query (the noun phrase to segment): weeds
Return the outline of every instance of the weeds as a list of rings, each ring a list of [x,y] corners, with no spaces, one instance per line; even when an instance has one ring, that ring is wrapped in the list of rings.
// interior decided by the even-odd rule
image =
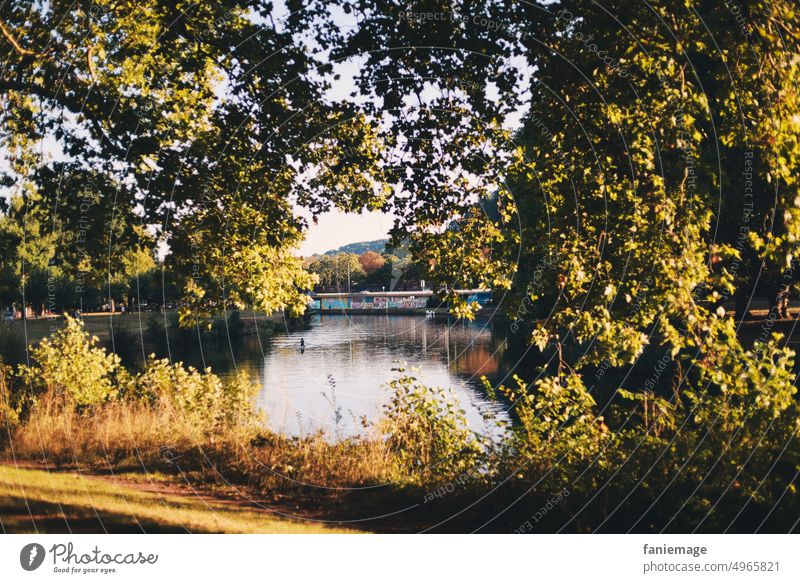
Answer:
[[[459,405],[452,390],[428,387],[420,382],[403,368],[397,368],[398,377],[389,382],[390,400],[384,407],[383,419],[379,426],[381,432],[387,436],[387,445],[394,458],[395,472],[398,479],[419,484],[432,477],[451,477],[478,466],[483,449],[479,436],[469,429],[464,410]]]

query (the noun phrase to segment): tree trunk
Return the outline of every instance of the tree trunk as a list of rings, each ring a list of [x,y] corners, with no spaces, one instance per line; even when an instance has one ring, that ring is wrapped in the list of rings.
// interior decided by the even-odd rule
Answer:
[[[788,299],[790,288],[790,286],[786,284],[780,284],[770,288],[769,298],[769,317],[776,319],[785,319],[789,317],[788,309],[789,303]]]
[[[750,302],[752,295],[752,287],[749,281],[739,286],[738,286],[734,294],[735,308],[735,321],[739,322],[746,319]]]

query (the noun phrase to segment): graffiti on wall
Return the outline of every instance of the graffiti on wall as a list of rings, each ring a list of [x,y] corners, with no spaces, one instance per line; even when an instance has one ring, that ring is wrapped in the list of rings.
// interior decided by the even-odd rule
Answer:
[[[362,297],[349,297],[323,298],[314,302],[315,306],[323,310],[377,310],[396,309],[422,309],[427,307],[429,298],[425,296],[366,296]],[[475,292],[466,297],[468,303],[477,303],[484,306],[491,302],[491,292]]]
[[[348,308],[348,302],[349,302],[347,298],[323,298],[322,301],[322,309],[327,310],[342,310]]]

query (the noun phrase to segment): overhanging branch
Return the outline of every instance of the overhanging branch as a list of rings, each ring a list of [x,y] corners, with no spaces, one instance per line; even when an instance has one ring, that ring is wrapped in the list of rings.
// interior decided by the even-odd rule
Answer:
[[[23,56],[41,56],[41,54],[31,50],[26,49],[19,44],[16,39],[8,28],[2,20],[0,20],[0,31],[3,35],[11,44],[18,53]]]

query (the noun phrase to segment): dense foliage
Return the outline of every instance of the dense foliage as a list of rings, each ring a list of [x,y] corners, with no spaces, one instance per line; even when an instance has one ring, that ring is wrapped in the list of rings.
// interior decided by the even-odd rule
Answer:
[[[236,305],[254,305],[262,310],[301,310],[310,280],[288,253],[301,241],[304,222],[290,204],[293,196],[316,215],[334,205],[350,210],[381,204],[364,180],[341,170],[353,160],[369,160],[370,130],[351,106],[323,99],[330,82],[331,64],[322,61],[306,42],[310,24],[327,15],[323,6],[298,6],[285,20],[277,17],[271,4],[250,0],[212,4],[155,1],[129,4],[112,1],[31,3],[6,2],[0,14],[3,65],[0,77],[2,96],[0,143],[9,160],[2,177],[11,199],[0,230],[4,271],[13,272],[19,285],[27,285],[34,269],[49,270],[51,276],[98,282],[116,281],[130,253],[143,248],[153,259],[159,250],[167,251],[162,267],[178,284],[178,295],[170,301],[183,300],[187,316],[218,306],[222,298]]]
[[[553,519],[559,528],[754,530],[769,520],[772,528],[795,528],[800,455],[794,352],[772,329],[772,320],[787,316],[787,302],[799,278],[800,225],[800,14],[793,0],[647,2],[563,0],[557,2],[348,0],[290,3],[287,19],[275,21],[272,3],[249,0],[211,4],[148,2],[5,3],[0,11],[3,59],[0,144],[7,154],[4,182],[11,193],[0,222],[0,292],[6,300],[26,288],[38,302],[53,281],[88,279],[120,285],[156,267],[171,273],[183,303],[184,322],[226,304],[300,312],[314,283],[341,288],[346,275],[366,278],[365,267],[353,253],[325,256],[307,267],[292,252],[306,227],[298,208],[314,217],[328,209],[394,211],[394,249],[410,249],[415,267],[443,298],[459,287],[490,286],[503,301],[512,333],[540,350],[542,365],[536,374],[490,390],[515,412],[515,423],[500,445],[468,428],[457,405],[403,373],[393,384],[386,439],[394,471],[418,486],[426,468],[438,481],[467,473],[487,488],[503,484],[521,498],[535,490],[573,492]],[[165,399],[213,427],[240,419],[242,389],[157,361],[137,380],[126,380],[115,359],[99,350],[73,323],[64,334],[36,348],[35,364],[22,370],[31,394],[61,394],[81,410],[138,393],[148,401]],[[743,343],[741,322],[754,298],[768,297],[769,313],[755,343]],[[339,63],[357,63],[351,99],[339,102],[327,93]],[[368,277],[385,278],[399,263],[388,259]],[[51,161],[36,152],[49,139],[61,154]],[[473,318],[472,308],[451,296],[456,315]],[[19,398],[2,385],[6,409]],[[338,26],[346,14],[353,26]]]
[[[772,319],[786,316],[786,299],[797,279],[798,199],[800,19],[793,1],[781,0],[746,3],[693,1],[641,3],[570,0],[545,4],[522,2],[469,2],[355,0],[344,4],[357,16],[358,27],[344,38],[342,55],[366,54],[357,82],[370,114],[383,118],[381,141],[392,144],[380,172],[398,186],[396,238],[408,237],[428,280],[444,291],[476,284],[509,291],[512,332],[526,333],[545,358],[539,374],[504,392],[518,416],[511,454],[534,471],[524,474],[555,493],[568,475],[572,488],[620,494],[618,525],[627,513],[658,528],[671,524],[728,526],[757,501],[795,506],[798,416],[793,353],[780,336],[771,334]],[[763,294],[769,299],[770,314],[754,347],[743,347],[734,314],[744,318],[749,304]],[[470,317],[470,309],[454,301],[457,314]],[[514,115],[522,115],[522,129],[512,132]],[[598,383],[598,370],[619,381]]]
[[[163,359],[151,358],[144,371],[132,375],[121,365],[120,358],[98,345],[98,339],[85,331],[81,321],[67,317],[67,326],[41,342],[31,351],[32,365],[19,365],[17,372],[3,364],[1,383],[3,405],[15,423],[43,411],[75,413],[91,418],[105,406],[117,403],[128,403],[164,410],[168,419],[191,425],[201,433],[218,434],[232,428],[253,428],[260,417],[252,404],[258,388],[242,373],[224,381],[207,369],[202,371]]]

